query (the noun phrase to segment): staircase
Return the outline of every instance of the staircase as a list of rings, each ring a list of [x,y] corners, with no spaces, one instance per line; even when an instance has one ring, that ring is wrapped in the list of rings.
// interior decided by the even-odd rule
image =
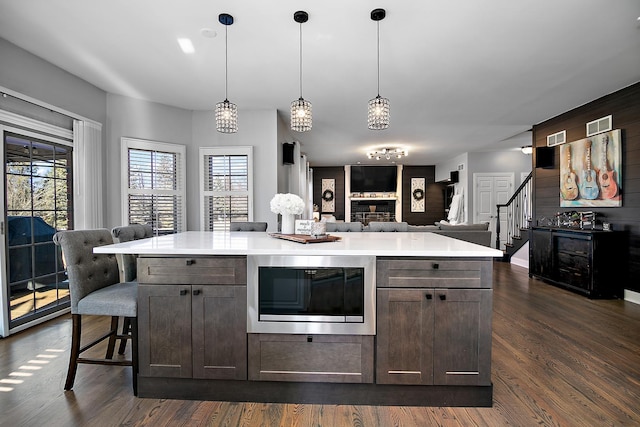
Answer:
[[[527,177],[514,193],[507,203],[497,205],[496,236],[496,248],[500,250],[501,219],[501,215],[506,215],[506,221],[507,225],[505,246],[502,261],[509,262],[512,255],[518,251],[529,239],[529,235],[528,231],[531,225],[532,215],[532,172]]]

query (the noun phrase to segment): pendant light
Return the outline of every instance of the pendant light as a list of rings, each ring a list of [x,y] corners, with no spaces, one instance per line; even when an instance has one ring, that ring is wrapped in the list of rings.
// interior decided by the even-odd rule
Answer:
[[[386,17],[386,13],[384,9],[374,9],[371,13],[371,19],[377,23],[377,84],[378,92],[377,96],[368,102],[368,128],[372,130],[381,130],[389,128],[390,116],[390,107],[389,100],[380,96],[380,64],[379,22]]]
[[[290,125],[292,130],[299,132],[309,131],[312,127],[312,104],[304,99],[302,95],[302,23],[307,22],[308,20],[308,14],[304,11],[298,11],[294,13],[294,21],[300,23],[300,28],[299,32],[300,36],[300,95],[299,99],[295,100],[291,103],[291,116]]]
[[[238,117],[236,104],[230,102],[227,97],[228,81],[228,46],[227,42],[228,38],[227,30],[229,26],[233,24],[234,20],[232,16],[225,13],[219,14],[219,22],[225,26],[225,101],[216,104],[215,110],[216,130],[222,133],[236,133],[238,129],[237,121]]]

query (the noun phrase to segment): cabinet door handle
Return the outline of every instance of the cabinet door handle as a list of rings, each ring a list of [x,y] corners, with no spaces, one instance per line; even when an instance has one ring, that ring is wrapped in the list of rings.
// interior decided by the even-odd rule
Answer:
[[[432,263],[432,268],[435,269],[439,269],[439,265],[438,263],[434,263],[433,265]]]
[[[201,290],[197,289],[195,290],[193,290],[192,293],[194,295],[199,295],[201,292]]]
[[[430,294],[426,294],[425,296],[427,300],[430,300],[434,297]]]
[[[183,296],[183,295],[187,295],[188,291],[185,289],[181,289],[183,290],[180,290],[179,294]]]
[[[446,294],[442,294],[440,295],[439,296],[440,300],[446,300]]]
[[[196,261],[193,259],[189,259],[187,260],[186,261],[186,265],[189,266],[195,264]]]

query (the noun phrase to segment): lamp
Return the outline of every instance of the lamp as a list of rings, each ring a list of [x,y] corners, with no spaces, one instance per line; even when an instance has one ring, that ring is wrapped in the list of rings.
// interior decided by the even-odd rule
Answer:
[[[291,116],[290,125],[292,130],[299,132],[304,132],[310,130],[312,127],[312,104],[304,99],[302,95],[302,23],[307,22],[308,18],[307,12],[303,11],[298,11],[294,13],[294,20],[300,24],[300,69],[300,95],[299,99],[295,100],[291,103]]]
[[[521,147],[521,149],[522,153],[528,155],[532,154],[532,152],[533,150],[531,145],[527,145],[529,146],[525,146]]]
[[[215,110],[216,130],[222,133],[236,133],[238,129],[237,122],[238,117],[236,104],[230,102],[227,97],[228,81],[228,43],[227,45],[228,36],[227,32],[228,26],[232,25],[234,21],[232,16],[225,13],[219,14],[219,22],[225,26],[225,101],[216,104]]]
[[[371,159],[375,158],[377,160],[381,160],[383,157],[387,160],[395,159],[399,159],[408,154],[407,150],[399,148],[381,148],[383,149],[371,151],[367,153],[368,158]]]
[[[368,102],[368,128],[372,130],[381,130],[389,128],[390,116],[390,107],[389,100],[380,96],[379,83],[380,68],[379,53],[380,49],[379,45],[379,21],[385,18],[386,14],[385,9],[374,9],[371,13],[371,19],[377,22],[377,84],[378,92],[377,96]]]

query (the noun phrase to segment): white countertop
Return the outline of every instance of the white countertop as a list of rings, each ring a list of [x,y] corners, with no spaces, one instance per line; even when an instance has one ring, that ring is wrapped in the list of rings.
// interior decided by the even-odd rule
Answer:
[[[93,252],[100,253],[154,255],[323,255],[421,256],[430,257],[502,257],[502,251],[429,232],[389,232],[329,233],[333,236],[340,236],[342,240],[334,242],[325,242],[304,244],[275,238],[264,232],[208,232],[191,231],[187,232],[97,247]]]

